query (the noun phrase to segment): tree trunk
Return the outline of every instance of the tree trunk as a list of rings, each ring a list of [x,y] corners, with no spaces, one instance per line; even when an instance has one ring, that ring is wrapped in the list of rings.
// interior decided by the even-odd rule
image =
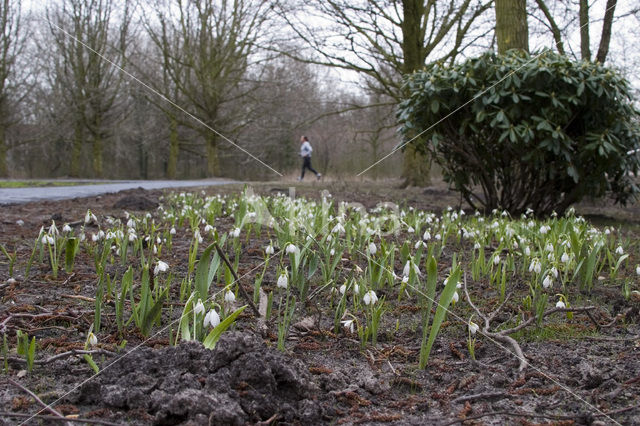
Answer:
[[[218,154],[218,143],[216,135],[212,133],[206,136],[207,158],[207,177],[214,177],[220,175],[220,170]]]
[[[104,174],[103,171],[103,141],[100,135],[97,135],[93,141],[93,170],[95,178],[102,178]]]
[[[403,172],[402,177],[405,179],[402,185],[402,187],[414,186],[423,187],[431,185],[430,170],[430,160],[428,156],[417,151],[413,141],[405,146],[404,153]]]
[[[537,5],[543,13],[548,22],[552,32],[554,38],[555,44],[559,54],[565,55],[565,52],[562,39],[561,32],[556,22],[547,6],[543,0],[536,0]]]
[[[609,49],[611,35],[611,31],[614,15],[617,0],[608,0],[606,4],[606,9],[603,24],[602,34],[598,51],[596,57],[596,61],[600,63],[604,63],[606,59]]]
[[[8,177],[7,158],[7,154],[8,148],[6,138],[6,132],[4,126],[0,126],[0,177]]]
[[[579,7],[579,19],[580,31],[581,53],[581,59],[585,61],[590,61],[591,57],[590,47],[589,24],[589,10],[588,0],[580,0]]]
[[[177,166],[179,154],[179,149],[178,128],[177,121],[175,117],[171,116],[169,119],[169,155],[167,165],[167,177],[171,179],[175,179],[177,175]]]
[[[529,53],[528,37],[528,28],[526,6],[526,0],[495,0],[496,26],[495,30],[498,47],[498,53],[503,54],[509,50],[514,49],[519,49]]]
[[[82,124],[77,120],[74,126],[74,136],[71,149],[70,169],[69,173],[71,177],[80,177],[80,164],[82,151],[83,139],[83,135]]]

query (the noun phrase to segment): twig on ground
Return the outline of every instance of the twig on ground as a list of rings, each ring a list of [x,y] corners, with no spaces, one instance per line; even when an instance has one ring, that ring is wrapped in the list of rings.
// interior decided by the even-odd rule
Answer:
[[[28,389],[17,382],[7,377],[7,381],[20,389],[31,396],[32,398],[46,410],[50,412],[55,416],[64,419],[66,418],[59,412],[42,401],[38,396]]]
[[[452,403],[460,403],[477,400],[479,399],[483,400],[501,398],[508,398],[512,396],[505,392],[488,392],[484,393],[462,396],[457,398],[452,401]]]
[[[120,424],[116,423],[109,422],[101,420],[91,419],[84,419],[65,417],[61,418],[56,416],[42,415],[33,415],[25,413],[0,412],[0,417],[7,418],[11,417],[22,418],[32,418],[44,420],[59,421],[65,421],[73,423],[82,423],[97,424],[111,426],[120,426]]]
[[[34,364],[41,365],[45,365],[60,359],[76,355],[82,355],[86,354],[91,355],[101,354],[112,355],[110,356],[116,355],[115,353],[104,349],[99,349],[95,350],[73,350],[58,354],[45,359],[39,359],[34,360]],[[8,362],[21,363],[26,363],[26,359],[15,357],[7,357]]]
[[[466,299],[469,304],[476,313],[485,323],[481,333],[488,337],[511,346],[515,354],[519,361],[519,371],[523,371],[527,366],[528,362],[518,342],[509,335],[517,332],[531,325],[537,320],[537,316],[533,316],[514,327],[496,332],[490,332],[491,321],[497,314],[504,303],[502,304],[488,316],[483,314],[473,303],[468,292],[465,273],[464,280],[464,291]],[[557,312],[584,312],[589,313],[589,311],[594,310],[596,306],[588,306],[584,307],[564,308],[553,307],[544,312],[542,318],[546,317]]]
[[[260,318],[260,313],[258,309],[255,305],[252,300],[243,287],[238,276],[228,258],[219,246],[218,241],[214,242],[216,250],[227,266],[232,274],[235,280],[238,284],[238,286],[243,297],[247,303],[252,309],[257,317]]]

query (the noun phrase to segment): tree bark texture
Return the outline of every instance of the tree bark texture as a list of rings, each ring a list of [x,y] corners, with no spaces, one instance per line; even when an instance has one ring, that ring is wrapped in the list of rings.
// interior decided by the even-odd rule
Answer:
[[[588,0],[580,0],[579,5],[579,14],[580,36],[581,55],[581,59],[585,61],[590,61],[591,59],[590,43],[589,26],[589,9]]]
[[[496,26],[496,36],[499,54],[503,54],[509,50],[514,49],[519,49],[529,53],[529,41],[526,5],[526,0],[495,0]]]
[[[599,48],[596,55],[596,62],[604,63],[608,54],[611,36],[612,26],[617,0],[608,0],[606,6],[602,32]]]

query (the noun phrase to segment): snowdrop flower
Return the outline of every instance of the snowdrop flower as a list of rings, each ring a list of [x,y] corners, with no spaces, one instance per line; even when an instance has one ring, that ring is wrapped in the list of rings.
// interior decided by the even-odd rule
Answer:
[[[332,236],[330,235],[328,235],[326,239],[327,242],[331,242],[332,240]]]
[[[609,228],[605,228],[604,233],[606,235],[610,235],[611,232]]]
[[[413,227],[409,226],[407,230],[408,233],[415,233],[415,229]]]
[[[459,295],[457,291],[453,294],[452,299],[452,300],[454,304],[458,302],[459,300]]]
[[[561,300],[559,300],[556,304],[556,308],[560,308],[562,309],[566,308],[566,307],[565,303]]]
[[[196,315],[204,313],[205,307],[204,309],[204,305],[201,299],[198,299],[198,300],[194,308],[194,312]]]
[[[431,239],[431,235],[428,230],[426,230],[423,235],[422,238],[425,241],[427,241]]]
[[[473,322],[471,320],[468,325],[469,333],[470,331],[471,335],[475,335],[479,329],[479,325]]]
[[[85,224],[88,224],[93,221],[96,222],[97,220],[96,216],[89,210],[87,210],[84,220]]]
[[[230,304],[234,303],[236,299],[235,295],[232,291],[228,290],[226,291],[224,298],[225,302]]]
[[[377,251],[377,248],[374,242],[370,242],[369,246],[368,247],[368,251],[371,256],[375,255]]]
[[[553,275],[557,280],[558,276],[558,271],[556,267],[552,267],[550,270],[551,275]]]
[[[92,346],[93,346],[97,345],[98,341],[98,340],[94,333],[92,332],[90,332],[88,338],[88,343]]]
[[[214,310],[212,308],[205,316],[203,323],[205,327],[209,326],[213,328],[214,328],[220,324],[220,317],[218,313]]]
[[[232,232],[231,230],[231,236],[235,238],[238,238],[241,232],[240,228],[236,227]]]
[[[273,246],[270,243],[265,249],[266,256],[267,255],[273,255],[275,251]]]
[[[368,290],[363,297],[363,301],[366,305],[375,304],[378,300],[378,298],[376,294],[373,290]]]
[[[208,224],[204,227],[204,231],[205,233],[209,233],[214,229],[212,228],[214,227],[209,224]]]
[[[570,259],[569,255],[565,252],[564,252],[561,257],[561,259],[560,259],[562,263],[568,263]]]
[[[436,240],[440,241],[442,238],[441,234],[436,234],[435,237]]]
[[[403,276],[408,277],[410,273],[410,269],[411,265],[409,264],[412,263],[408,260],[405,265],[403,271]]]
[[[160,260],[159,259],[154,269],[154,275],[158,275],[159,273],[168,271],[169,267],[170,266],[166,263]]]
[[[52,245],[55,243],[55,239],[52,236],[48,235],[43,235],[42,240],[42,244],[47,244]]]
[[[618,246],[615,251],[616,253],[616,254],[620,255],[624,254],[624,250],[623,250],[622,246]]]
[[[345,229],[342,224],[338,222],[333,228],[331,232],[333,233],[337,233],[341,234],[345,233]]]
[[[344,295],[346,291],[346,283],[341,286],[340,286],[339,290],[340,294]]]
[[[127,222],[127,227],[130,228],[134,229],[135,227],[135,222],[131,217]]]
[[[554,248],[552,244],[551,243],[547,243],[547,245],[545,247],[545,251],[552,252],[554,251]]]
[[[16,221],[16,224],[19,226],[24,226],[24,222],[25,223],[22,219],[20,219]]]
[[[498,265],[500,262],[500,258],[499,254],[495,254],[493,257],[493,261],[494,265]]]
[[[536,258],[534,258],[531,263],[529,268],[529,272],[534,272],[538,275],[541,271],[541,265],[540,261]]]
[[[203,242],[203,238],[200,233],[201,232],[197,229],[196,229],[194,234],[194,238],[196,238],[199,243],[201,243]]]
[[[408,284],[409,278],[408,276],[407,276],[403,276],[402,279],[402,283],[406,284],[407,282]]]
[[[640,276],[640,265],[639,265],[637,266],[636,267],[636,274]]]
[[[549,232],[550,228],[550,226],[546,225],[542,225],[539,230],[540,233],[544,235],[545,234]]]
[[[474,250],[478,250],[482,247],[481,246],[477,241],[474,245]]]
[[[288,277],[286,273],[284,271],[280,276],[277,281],[277,287],[280,288],[286,289],[288,286]]]
[[[333,249],[330,249],[330,256],[334,256],[335,254],[335,249],[331,248]]]
[[[297,247],[294,244],[290,243],[287,245],[285,250],[287,254],[293,254],[299,251]]]
[[[552,278],[551,280],[551,275],[547,275],[543,281],[543,283],[542,283],[544,288],[549,288],[553,283]]]
[[[341,322],[344,328],[350,330],[351,333],[355,332],[354,331],[354,319],[349,319],[347,320],[342,320]]]
[[[63,233],[71,233],[72,231],[72,229],[70,225],[69,224],[65,224],[62,229]]]
[[[128,236],[128,240],[129,242],[133,242],[137,239],[137,235],[133,232],[130,232]]]
[[[170,231],[170,235],[176,235],[176,231],[177,232],[175,228],[176,227],[172,227]]]

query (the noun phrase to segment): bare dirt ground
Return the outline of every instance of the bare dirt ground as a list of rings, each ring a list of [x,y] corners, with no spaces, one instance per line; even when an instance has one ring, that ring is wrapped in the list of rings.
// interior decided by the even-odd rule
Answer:
[[[105,325],[94,358],[102,370],[96,377],[80,354],[93,319],[96,278],[93,260],[81,251],[72,275],[61,272],[55,280],[47,263],[35,263],[27,280],[23,270],[41,226],[78,222],[89,208],[100,217],[124,218],[124,211],[154,213],[163,191],[134,190],[90,198],[0,206],[0,243],[17,252],[16,282],[8,281],[8,262],[0,262],[0,329],[14,346],[17,329],[37,338],[36,362],[32,373],[24,375],[25,361],[14,353],[8,354],[6,371],[0,377],[0,424],[60,424],[61,420],[24,391],[28,389],[69,419],[97,424],[382,424],[487,425],[510,424],[640,424],[640,332],[638,312],[640,301],[623,299],[619,289],[603,285],[579,303],[598,306],[591,319],[579,313],[571,320],[551,321],[543,334],[526,331],[517,336],[531,366],[519,373],[517,360],[503,344],[480,338],[476,350],[477,361],[470,360],[466,347],[466,325],[452,319],[444,324],[426,370],[417,369],[421,331],[415,306],[394,300],[385,316],[386,326],[375,347],[360,348],[358,337],[343,330],[334,335],[333,318],[322,315],[319,301],[306,304],[296,318],[284,352],[275,350],[276,332],[273,324],[265,334],[257,331],[253,314],[246,309],[233,331],[225,333],[214,350],[204,349],[198,342],[169,346],[169,330],[158,330],[148,340],[131,328],[124,347],[115,330],[112,305],[104,308]],[[361,203],[370,209],[380,202],[392,202],[438,212],[449,206],[466,208],[457,195],[441,184],[425,189],[396,189],[397,182],[375,183],[317,182],[296,186],[296,196],[319,198],[324,188],[337,200]],[[640,213],[637,205],[624,209],[601,203],[584,203],[576,209],[597,224],[617,224],[633,243],[637,263]],[[238,273],[242,275],[262,259],[258,253],[267,242],[253,239],[244,246]],[[174,239],[170,268],[185,273],[190,239]],[[472,293],[486,312],[496,307],[496,290],[479,284]],[[288,183],[253,184],[257,194],[290,193]],[[207,188],[207,193],[231,193],[240,189],[241,185]],[[276,274],[268,273],[263,284],[266,289],[275,288]],[[181,309],[177,302],[172,314],[166,314],[163,325],[178,317]],[[506,317],[519,314],[515,305],[507,305],[502,314]],[[223,231],[233,221],[222,219],[216,225]],[[124,268],[116,264],[109,273],[122,274]],[[243,284],[250,291],[252,277]]]

